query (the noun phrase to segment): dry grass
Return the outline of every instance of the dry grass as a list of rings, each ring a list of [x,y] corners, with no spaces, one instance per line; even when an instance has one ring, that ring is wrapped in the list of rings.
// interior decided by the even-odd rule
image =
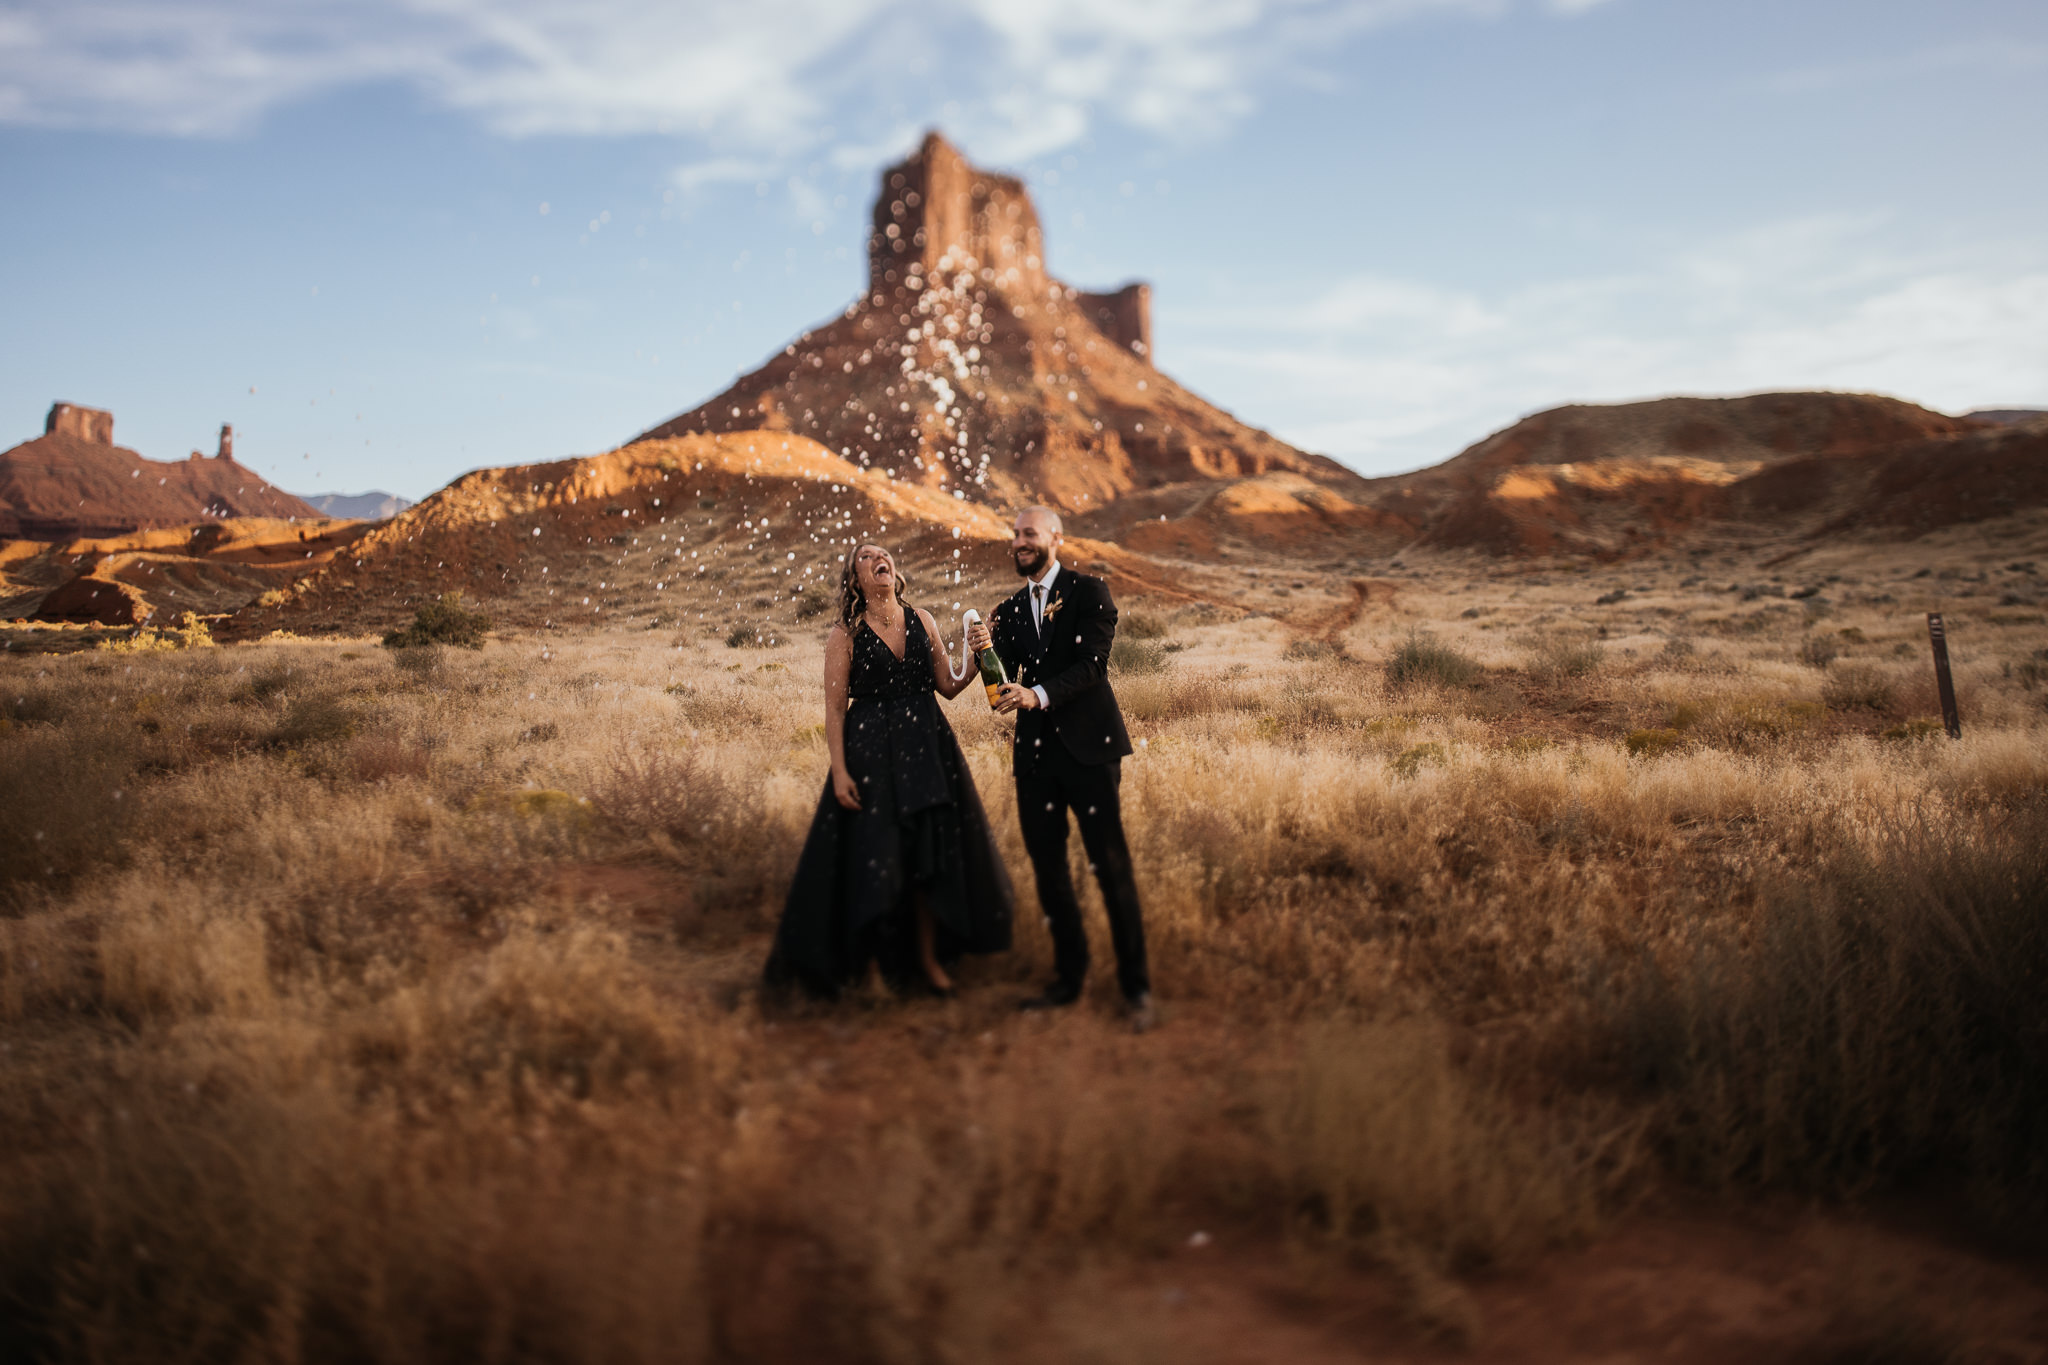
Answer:
[[[1996,1207],[2040,1209],[2048,1131],[2037,1008],[2048,725],[2024,636],[1950,609],[1967,728],[1960,744],[1910,725],[1932,708],[1903,604],[1835,609],[1845,658],[1803,663],[1804,616],[1656,585],[1595,609],[1596,582],[1458,589],[1456,565],[1313,650],[1272,621],[1155,608],[1132,638],[1163,662],[1115,675],[1136,740],[1124,794],[1167,1026],[1131,1039],[1101,1001],[1064,1020],[1019,1019],[1009,1002],[1049,970],[1049,943],[1029,912],[1007,959],[967,964],[957,1004],[861,998],[835,1011],[766,1011],[752,988],[791,862],[824,780],[816,637],[743,649],[648,631],[499,639],[479,653],[314,641],[0,660],[0,1125],[0,1353],[56,1360],[986,1360],[1045,1327],[1031,1306],[1086,1264],[1139,1263],[1203,1226],[1392,1268],[1418,1321],[1458,1338],[1475,1329],[1454,1277],[1590,1236],[1610,1207],[1663,1179],[1840,1193],[1935,1179]],[[1029,906],[1002,724],[970,695],[947,708]],[[1855,667],[1882,679],[1889,697],[1822,694]]]

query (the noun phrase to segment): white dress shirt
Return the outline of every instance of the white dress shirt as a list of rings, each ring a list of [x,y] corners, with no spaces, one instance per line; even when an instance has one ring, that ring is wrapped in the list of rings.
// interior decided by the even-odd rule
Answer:
[[[1041,579],[1034,583],[1027,583],[1027,594],[1033,614],[1034,626],[1042,636],[1044,628],[1042,613],[1045,606],[1050,603],[1052,584],[1061,571],[1059,561],[1054,557]],[[1049,710],[1049,698],[1043,686],[1035,684],[1032,689],[1037,698],[1040,710]]]

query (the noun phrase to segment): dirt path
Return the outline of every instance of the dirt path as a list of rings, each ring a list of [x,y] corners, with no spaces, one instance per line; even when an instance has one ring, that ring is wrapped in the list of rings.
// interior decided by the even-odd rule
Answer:
[[[1369,608],[1376,606],[1391,608],[1399,593],[1399,585],[1388,580],[1374,579],[1350,579],[1346,585],[1349,592],[1349,600],[1341,602],[1334,608],[1288,624],[1306,637],[1320,639],[1341,648],[1343,635],[1361,619]]]

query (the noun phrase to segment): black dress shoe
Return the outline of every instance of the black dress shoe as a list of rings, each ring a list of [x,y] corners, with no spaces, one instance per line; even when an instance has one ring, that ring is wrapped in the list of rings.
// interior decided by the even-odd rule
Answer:
[[[1018,1002],[1018,1009],[1022,1011],[1035,1011],[1069,1007],[1080,998],[1080,988],[1056,984],[1046,987],[1039,995],[1028,997]]]

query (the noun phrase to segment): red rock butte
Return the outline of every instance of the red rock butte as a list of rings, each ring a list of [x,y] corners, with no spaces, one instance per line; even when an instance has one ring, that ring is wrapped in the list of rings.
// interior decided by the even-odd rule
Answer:
[[[1281,472],[1333,489],[1353,490],[1364,482],[1335,462],[1291,447],[1186,390],[1154,365],[1149,286],[1134,282],[1101,293],[1074,289],[1048,273],[1042,226],[1021,180],[975,167],[935,132],[909,158],[883,172],[868,238],[868,290],[838,317],[806,333],[723,394],[642,434],[637,440],[760,429],[805,435],[855,464],[997,507],[1041,500],[1073,513],[1092,511],[1134,491]]]
[[[49,410],[43,435],[0,453],[0,539],[55,541],[110,536],[234,517],[322,519],[317,511],[297,497],[276,488],[232,457],[232,429],[223,424],[216,455],[209,457],[196,450],[183,461],[152,461],[113,443],[113,413],[59,401]]]

